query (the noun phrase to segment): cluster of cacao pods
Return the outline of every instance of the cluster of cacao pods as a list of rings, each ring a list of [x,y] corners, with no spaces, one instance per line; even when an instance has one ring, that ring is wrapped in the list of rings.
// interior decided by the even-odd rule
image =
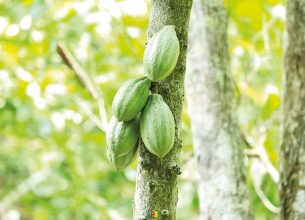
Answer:
[[[152,153],[162,159],[171,149],[174,143],[175,133],[175,123],[173,115],[168,105],[163,100],[161,95],[151,91],[152,81],[155,84],[169,76],[175,67],[179,56],[179,42],[173,25],[166,25],[149,40],[144,52],[143,63],[145,72],[143,77],[129,80],[122,85],[115,96],[112,105],[113,115],[110,122],[106,137],[107,145],[107,153],[109,160],[117,170],[123,169],[129,165],[135,157],[137,150],[139,138],[141,137],[147,149]]]

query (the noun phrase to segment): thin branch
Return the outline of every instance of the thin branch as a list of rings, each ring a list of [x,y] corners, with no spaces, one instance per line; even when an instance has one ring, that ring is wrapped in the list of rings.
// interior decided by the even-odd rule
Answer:
[[[266,171],[268,172],[275,183],[278,183],[279,181],[280,176],[278,171],[273,165],[270,161],[268,156],[264,148],[262,147],[258,148],[257,148],[249,150],[249,149],[244,151],[244,154],[250,157],[258,157],[265,167]]]
[[[258,196],[262,202],[265,207],[270,211],[274,213],[279,213],[280,211],[280,207],[278,207],[271,203],[271,202],[265,194],[259,185],[259,184],[254,181],[253,180],[253,184],[256,192]]]
[[[242,141],[244,142],[247,148],[252,149],[254,148],[249,142],[243,133],[242,132],[241,137]]]
[[[254,157],[258,159],[264,166],[267,173],[271,176],[272,180],[276,183],[280,182],[279,181],[280,176],[278,171],[273,165],[270,160],[268,155],[264,147],[260,145],[256,146],[252,146],[252,144],[246,139],[245,135],[242,135],[242,138],[247,147],[248,148],[244,150],[243,154],[249,157]],[[253,183],[256,193],[265,207],[270,211],[274,213],[279,213],[280,211],[280,207],[275,206],[268,198],[265,194],[261,188],[259,183],[253,179]],[[273,115],[272,118],[273,119],[269,118],[268,122],[269,124],[269,120],[272,120],[277,116]]]
[[[80,98],[76,98],[76,99],[80,106],[82,112],[87,115],[87,116],[100,130],[104,131],[104,127],[100,119],[90,110],[89,109]]]
[[[57,46],[57,51],[58,53],[61,57],[66,65],[74,72],[76,77],[78,78],[81,83],[88,91],[91,95],[93,99],[97,102],[99,111],[100,118],[101,122],[99,122],[100,126],[99,127],[101,130],[105,132],[107,127],[108,122],[107,115],[105,107],[105,103],[103,98],[101,94],[84,69],[80,66],[76,60],[68,50],[68,49],[63,46],[62,44],[58,43]]]
[[[248,148],[244,150],[243,154],[250,157],[257,157],[264,165],[267,172],[268,172],[275,183],[278,183],[279,181],[280,176],[278,171],[273,165],[270,161],[269,157],[264,147],[262,146],[255,147],[251,145],[244,135],[243,134],[241,138],[242,138],[247,147]]]

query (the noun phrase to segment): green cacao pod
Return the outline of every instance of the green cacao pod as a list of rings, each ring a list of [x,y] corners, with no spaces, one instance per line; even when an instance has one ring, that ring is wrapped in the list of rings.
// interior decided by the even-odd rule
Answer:
[[[150,78],[145,77],[134,79],[129,80],[122,85],[116,94],[113,101],[112,106],[113,113],[118,120],[119,121],[128,121],[134,119],[144,107],[148,99],[149,95],[149,91],[151,84]]]
[[[179,52],[180,48],[178,39],[176,35],[175,29],[173,25],[168,25],[163,27],[160,31],[153,35],[151,39],[149,40],[144,53],[143,63],[145,72],[145,75],[153,81],[160,81],[166,78],[172,72],[176,65],[179,56]]]
[[[137,117],[135,120],[119,122],[115,117],[112,117],[106,134],[106,138],[107,148],[114,156],[114,157],[118,157],[124,155],[125,155],[133,149],[137,144],[140,135],[139,132],[139,123]]]
[[[150,152],[154,154],[160,158],[163,158],[171,149],[173,145],[175,136],[175,123],[173,115],[169,107],[163,100],[162,96],[158,94],[152,94],[149,99],[141,115],[140,122],[140,129],[141,137],[146,147]]]
[[[107,150],[107,155],[110,162],[115,168],[117,170],[121,170],[125,168],[130,164],[132,163],[135,158],[135,157],[137,150],[137,145],[135,145],[127,154],[119,156],[115,156],[115,155],[108,147]]]

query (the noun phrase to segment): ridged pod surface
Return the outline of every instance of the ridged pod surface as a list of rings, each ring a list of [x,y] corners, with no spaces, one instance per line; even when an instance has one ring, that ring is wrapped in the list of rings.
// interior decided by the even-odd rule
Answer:
[[[112,153],[114,157],[118,157],[126,154],[136,147],[140,135],[139,132],[139,125],[137,117],[135,120],[127,121],[120,122],[113,116],[110,121],[110,123],[107,131],[106,136],[107,149]]]
[[[149,99],[141,115],[140,122],[140,129],[141,137],[146,147],[150,152],[154,154],[160,158],[163,158],[171,149],[173,145],[175,136],[175,123],[173,115],[169,107],[163,100],[162,96],[158,94],[152,94]]]
[[[107,149],[107,155],[110,162],[115,168],[117,170],[121,170],[125,168],[132,163],[135,158],[135,157],[137,150],[137,145],[135,145],[133,149],[130,150],[127,154],[119,156],[115,156],[112,151],[108,148]]]
[[[112,106],[113,113],[118,120],[119,121],[128,121],[134,119],[144,107],[148,99],[149,95],[149,91],[151,84],[150,78],[145,77],[134,79],[129,80],[122,85],[116,94],[113,101]]]
[[[160,31],[153,35],[151,39],[149,40],[144,53],[143,62],[145,73],[145,75],[153,81],[160,81],[166,78],[172,72],[176,65],[179,55],[180,48],[178,39],[173,25],[168,25],[163,27]]]

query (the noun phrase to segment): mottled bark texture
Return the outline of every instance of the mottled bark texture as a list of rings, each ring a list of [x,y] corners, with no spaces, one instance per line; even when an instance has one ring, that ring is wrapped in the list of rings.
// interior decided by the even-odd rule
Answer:
[[[194,0],[190,23],[189,44],[187,64],[187,74],[186,85],[188,109],[191,121],[193,138],[194,149],[198,164],[199,176],[200,219],[205,220],[247,220],[252,219],[249,206],[249,202],[244,172],[244,166],[242,152],[241,134],[237,119],[235,115],[236,105],[233,82],[230,71],[230,59],[228,47],[227,32],[227,28],[228,20],[223,0]]]
[[[281,219],[286,220],[305,220],[305,0],[287,0],[287,46],[285,49],[285,54],[284,61],[285,65],[284,78],[284,99],[282,108],[283,112],[282,134],[281,157],[280,167],[281,177],[280,192],[282,209],[281,212]]]
[[[179,163],[179,158],[182,145],[181,134],[181,120],[184,92],[184,80],[186,65],[186,53],[188,38],[189,17],[192,4],[192,0],[151,0],[151,7],[149,29],[148,37],[150,37],[165,25],[175,25],[180,45],[180,53],[177,65],[171,75],[158,84],[158,92],[162,95],[164,100],[169,106],[174,116],[176,126],[175,131],[175,141],[173,149],[163,158],[159,159],[148,151],[142,143],[140,143],[139,150],[139,160],[137,174],[136,191],[134,201],[134,219],[138,220],[142,219],[146,219],[147,212],[152,211],[158,211],[159,219],[167,219],[172,220],[176,219],[176,208],[178,199],[177,178],[180,171],[178,167]]]

